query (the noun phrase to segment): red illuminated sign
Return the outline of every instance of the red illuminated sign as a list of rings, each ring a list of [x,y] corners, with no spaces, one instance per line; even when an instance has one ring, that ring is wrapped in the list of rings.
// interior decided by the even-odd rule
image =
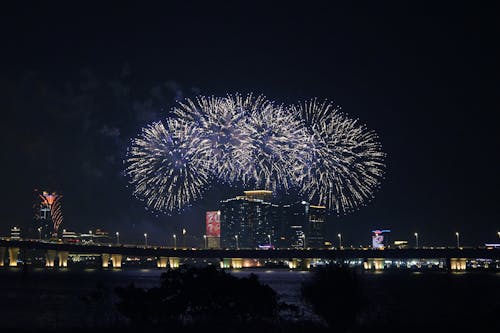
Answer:
[[[209,237],[220,237],[220,211],[208,211],[210,212],[206,212],[206,235]]]

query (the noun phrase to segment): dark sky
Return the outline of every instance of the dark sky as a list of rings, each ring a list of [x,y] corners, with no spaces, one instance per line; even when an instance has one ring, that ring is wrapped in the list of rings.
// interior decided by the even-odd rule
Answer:
[[[146,231],[154,243],[161,243],[185,226],[191,234],[202,235],[204,210],[218,208],[217,201],[240,191],[212,187],[208,196],[186,212],[167,216],[146,211],[132,196],[123,173],[123,160],[129,140],[147,123],[167,117],[176,98],[239,92],[263,94],[278,102],[289,103],[313,97],[327,98],[341,105],[344,111],[360,119],[379,134],[387,155],[387,176],[375,198],[367,207],[343,217],[328,219],[331,236],[342,231],[345,244],[367,244],[372,228],[384,227],[393,229],[393,239],[411,239],[414,232],[419,232],[421,244],[453,244],[455,231],[460,231],[463,245],[476,245],[494,241],[500,228],[498,202],[498,149],[494,106],[487,97],[498,92],[498,85],[489,68],[495,61],[492,9],[467,7],[456,2],[438,7],[417,3],[412,7],[390,4],[355,8],[310,1],[295,6],[288,3],[258,5],[251,1],[205,5],[184,1],[159,7],[148,4],[91,6],[86,2],[70,6],[42,3],[35,5],[24,2],[16,8],[3,7],[1,11],[0,94],[3,190],[0,195],[3,206],[0,234],[6,234],[14,223],[27,228],[32,218],[33,188],[53,189],[63,193],[64,228],[80,231],[100,227],[112,232],[120,230],[124,241],[139,241]]]

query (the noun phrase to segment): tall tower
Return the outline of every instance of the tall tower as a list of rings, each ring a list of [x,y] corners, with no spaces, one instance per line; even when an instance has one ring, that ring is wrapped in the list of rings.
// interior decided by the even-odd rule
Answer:
[[[62,195],[55,192],[41,191],[35,190],[34,216],[35,215],[34,221],[34,231],[36,234],[37,238],[43,239],[47,239],[58,236],[58,231],[63,219],[61,204]]]
[[[221,224],[220,228],[221,236],[221,246],[224,248],[256,248],[260,246],[276,246],[276,237],[279,224],[279,215],[280,207],[268,201],[272,196],[272,191],[259,190],[253,191],[244,191],[245,195],[221,201]]]

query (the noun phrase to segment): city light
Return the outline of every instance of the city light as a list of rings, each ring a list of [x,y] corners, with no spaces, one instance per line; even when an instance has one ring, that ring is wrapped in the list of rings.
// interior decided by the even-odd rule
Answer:
[[[119,244],[120,242],[119,236],[119,232],[114,233],[116,234],[116,243]]]
[[[338,234],[339,242],[339,249],[342,249],[342,236],[339,232]]]
[[[419,242],[418,233],[415,232],[414,234],[416,242],[416,248],[420,247],[419,246]]]
[[[238,239],[238,235],[235,235],[236,247],[236,249],[239,249]]]
[[[459,232],[457,232],[455,233],[456,237],[456,247],[459,248],[460,248],[460,236]]]
[[[205,249],[208,248],[207,241],[207,237],[208,236],[204,235],[203,234],[204,242]]]
[[[147,233],[144,233],[145,243],[146,248],[148,245],[148,240],[147,235],[148,237]]]
[[[173,234],[174,248],[175,250],[176,248],[176,234]]]

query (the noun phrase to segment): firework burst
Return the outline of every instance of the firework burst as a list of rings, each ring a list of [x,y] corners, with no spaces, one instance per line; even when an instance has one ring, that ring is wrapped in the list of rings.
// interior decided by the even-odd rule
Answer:
[[[243,95],[236,94],[223,97],[199,97],[179,102],[173,109],[175,117],[162,122],[157,122],[145,127],[139,137],[133,140],[129,151],[126,171],[135,187],[134,194],[156,210],[163,211],[179,210],[199,198],[212,179],[231,184],[238,182],[246,186],[253,186],[274,191],[296,188],[313,202],[340,213],[345,213],[358,207],[371,199],[383,176],[385,155],[376,134],[340,112],[339,108],[327,101],[321,102],[313,100],[289,107],[274,104],[263,96]]]
[[[175,115],[182,121],[189,122],[201,130],[204,141],[208,146],[199,157],[211,162],[211,168],[221,181],[231,183],[242,178],[243,166],[248,159],[249,143],[249,133],[243,129],[248,117],[246,110],[238,107],[233,98],[206,97],[202,96],[192,100],[187,98],[184,102],[180,102],[173,109]]]
[[[134,195],[145,201],[148,206],[159,211],[168,211],[179,210],[201,197],[203,191],[209,183],[211,176],[210,171],[210,163],[204,159],[206,155],[205,150],[210,148],[207,141],[202,138],[200,129],[189,123],[178,121],[174,119],[169,119],[164,123],[156,122],[144,128],[139,136],[133,140],[128,153],[128,164],[126,171],[129,176],[134,187]]]
[[[244,131],[249,139],[250,146],[245,157],[242,177],[245,184],[274,191],[282,189],[287,190],[294,186],[301,177],[301,170],[308,159],[307,150],[309,143],[302,121],[296,117],[287,109],[282,106],[277,106],[262,97],[254,99],[250,96],[244,99],[236,95],[232,100],[239,109],[247,110],[248,118],[244,125]]]
[[[379,187],[380,181],[383,177],[385,168],[384,161],[385,155],[375,132],[367,130],[364,125],[360,125],[356,119],[349,118],[340,112],[340,108],[327,101],[320,102],[315,99],[292,106],[293,111],[304,119],[312,141],[311,150],[311,162],[306,169],[301,185],[301,193],[305,194],[312,201],[320,205],[324,205],[338,213],[346,213],[362,205],[373,197],[375,190]]]

